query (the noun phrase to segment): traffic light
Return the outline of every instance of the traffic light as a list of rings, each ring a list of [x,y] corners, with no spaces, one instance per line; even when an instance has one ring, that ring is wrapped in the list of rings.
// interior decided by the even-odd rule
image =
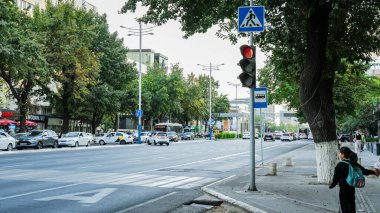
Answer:
[[[239,78],[243,86],[243,87],[254,88],[255,88],[256,84],[256,60],[255,53],[256,55],[255,46],[243,45],[240,47],[240,51],[243,57],[244,58],[239,61],[239,64],[243,72],[243,73],[240,74],[238,78]]]

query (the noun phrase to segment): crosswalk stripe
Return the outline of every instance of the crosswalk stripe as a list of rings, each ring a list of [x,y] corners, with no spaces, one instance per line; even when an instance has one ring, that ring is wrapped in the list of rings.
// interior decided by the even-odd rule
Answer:
[[[216,178],[203,178],[203,179],[190,183],[180,186],[179,186],[175,188],[187,189],[195,187],[202,186],[205,184],[216,180]]]
[[[174,178],[174,176],[161,176],[159,177],[150,179],[141,181],[134,182],[129,184],[130,185],[142,185],[151,183],[163,180],[168,180]]]
[[[127,180],[127,178],[124,180],[120,181],[116,183],[109,183],[111,184],[124,185],[132,182],[148,179],[154,178],[159,176],[157,175],[141,175],[141,177],[131,178],[130,176]]]
[[[176,187],[181,185],[186,184],[190,182],[196,181],[202,179],[201,177],[190,177],[192,178],[188,178],[183,180],[170,183],[163,185],[158,186],[160,187],[167,188],[171,188]]]
[[[142,186],[151,187],[160,187],[158,186],[163,185],[171,182],[176,181],[182,180],[187,178],[189,177],[180,176],[179,177],[175,177],[171,179],[159,181],[152,183],[142,185]]]
[[[40,181],[52,182],[73,183],[101,184],[120,185],[142,186],[147,187],[175,188],[186,189],[196,187],[218,179],[216,178],[199,177],[158,175],[148,174],[126,174],[110,173],[88,172],[70,171],[48,170],[15,169],[8,169],[8,171],[0,171],[0,179],[13,180]]]

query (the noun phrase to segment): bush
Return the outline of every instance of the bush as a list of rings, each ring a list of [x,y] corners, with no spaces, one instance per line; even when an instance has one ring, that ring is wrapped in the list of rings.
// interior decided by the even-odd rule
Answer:
[[[215,136],[217,139],[225,139],[236,138],[236,134],[234,133],[225,132],[221,133]]]
[[[377,139],[372,137],[367,137],[369,138],[365,138],[365,141],[368,142],[378,142]]]

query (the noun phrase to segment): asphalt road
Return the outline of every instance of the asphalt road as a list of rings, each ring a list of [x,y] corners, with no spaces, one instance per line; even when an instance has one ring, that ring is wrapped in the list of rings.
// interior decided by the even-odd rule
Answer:
[[[0,152],[0,212],[26,212],[30,213],[53,212],[103,212],[136,212],[153,213],[168,212],[185,203],[189,202],[202,194],[200,187],[239,173],[247,173],[249,169],[249,140],[220,140],[219,141],[197,142],[183,142],[173,143],[169,146],[122,145],[75,148],[35,150],[7,152]],[[305,145],[311,142],[294,141],[296,142],[264,142],[264,160],[274,158]],[[258,144],[256,153],[260,154],[260,142]],[[257,162],[261,161],[261,155],[256,155]]]

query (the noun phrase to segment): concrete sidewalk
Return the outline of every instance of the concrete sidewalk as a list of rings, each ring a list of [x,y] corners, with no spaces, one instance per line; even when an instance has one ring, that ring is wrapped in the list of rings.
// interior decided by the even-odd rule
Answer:
[[[206,186],[202,188],[205,192],[247,211],[247,212],[292,213],[298,212],[303,213],[318,213],[339,212],[338,192],[339,188],[329,189],[327,185],[317,184],[316,169],[315,148],[313,143],[279,157],[271,162],[277,163],[277,176],[273,176],[267,175],[270,171],[269,167],[257,167],[256,172],[256,186],[258,191],[253,192],[247,191],[249,184],[249,174],[232,177],[222,181]],[[357,212],[380,212],[380,203],[378,202],[380,195],[380,180],[375,176],[366,178],[366,187],[357,190],[356,198]],[[367,151],[365,151],[360,154],[362,165],[367,168],[374,165],[378,158]],[[293,166],[285,166],[285,160],[291,156],[293,162]],[[344,145],[350,146],[350,143]]]

